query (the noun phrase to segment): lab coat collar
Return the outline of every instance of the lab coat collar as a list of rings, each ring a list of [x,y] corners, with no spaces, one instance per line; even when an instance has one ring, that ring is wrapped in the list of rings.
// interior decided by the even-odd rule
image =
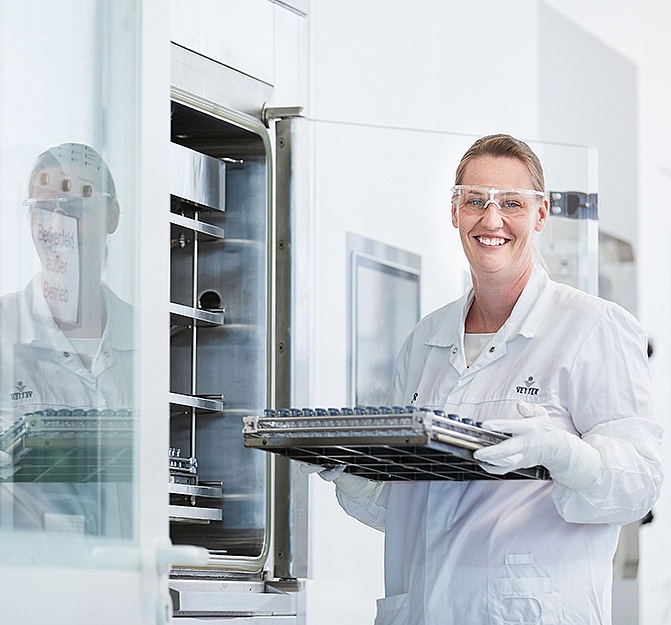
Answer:
[[[534,263],[532,274],[528,282],[513,309],[511,315],[503,327],[506,340],[513,338],[518,334],[528,338],[533,338],[536,334],[539,323],[544,316],[553,290],[552,285],[553,284],[545,270]]]
[[[448,306],[445,316],[440,321],[431,335],[426,341],[426,346],[447,347],[460,346],[462,342],[462,337],[464,332],[465,320],[468,311],[475,297],[472,288],[453,304]]]
[[[538,324],[543,315],[550,297],[552,283],[544,269],[535,264],[528,282],[514,307],[510,317],[499,331],[506,342],[519,334],[529,339],[535,336]],[[466,316],[474,299],[474,293],[472,288],[452,305],[447,307],[446,313],[426,342],[427,346],[448,347],[462,347]]]

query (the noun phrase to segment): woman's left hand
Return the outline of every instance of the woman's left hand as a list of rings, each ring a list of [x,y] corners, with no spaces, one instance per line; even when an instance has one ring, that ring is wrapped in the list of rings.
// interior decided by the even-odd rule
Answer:
[[[497,419],[485,421],[482,425],[485,429],[512,434],[510,439],[474,452],[474,458],[482,463],[483,468],[493,474],[504,474],[519,469],[542,465],[547,468],[554,480],[574,490],[584,489],[597,480],[601,466],[601,458],[598,451],[579,437],[556,427],[543,406],[526,402],[518,402],[518,410],[524,419]]]

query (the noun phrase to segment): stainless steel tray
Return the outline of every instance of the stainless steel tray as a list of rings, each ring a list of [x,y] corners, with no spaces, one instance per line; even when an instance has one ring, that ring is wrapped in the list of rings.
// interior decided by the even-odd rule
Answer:
[[[266,410],[263,417],[255,416],[244,417],[244,443],[246,447],[266,450],[297,460],[328,467],[345,465],[348,472],[379,481],[400,480],[453,480],[550,479],[545,467],[523,469],[500,476],[489,474],[473,459],[472,451],[506,440],[508,435],[489,431],[468,419],[462,419],[457,415],[424,408],[385,406],[333,409],[296,409]]]

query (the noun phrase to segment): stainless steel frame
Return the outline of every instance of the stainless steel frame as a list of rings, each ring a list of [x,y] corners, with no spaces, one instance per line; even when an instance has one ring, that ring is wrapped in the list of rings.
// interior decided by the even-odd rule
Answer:
[[[308,266],[309,236],[309,214],[307,202],[307,179],[307,126],[301,118],[303,112],[301,108],[264,109],[262,114],[267,124],[274,123],[276,142],[276,223],[275,246],[276,255],[275,330],[275,387],[274,406],[289,405],[292,401],[307,402],[309,393],[309,333],[305,331],[309,326],[310,312],[305,271]],[[287,458],[275,457],[274,538],[274,575],[281,579],[307,578],[308,554],[308,479]],[[292,330],[302,328],[300,332]]]

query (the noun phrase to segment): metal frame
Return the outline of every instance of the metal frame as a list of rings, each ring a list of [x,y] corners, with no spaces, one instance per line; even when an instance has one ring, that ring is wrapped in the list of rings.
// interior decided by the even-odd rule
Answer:
[[[307,266],[306,252],[309,244],[303,239],[308,231],[305,221],[308,217],[306,189],[298,185],[306,180],[307,164],[302,162],[307,156],[307,129],[305,120],[298,119],[304,114],[301,107],[278,108],[263,108],[263,118],[269,126],[274,120],[276,149],[275,248],[275,383],[274,406],[288,405],[293,401],[305,400],[308,393],[309,367],[308,346],[299,342],[309,340],[309,332],[293,333],[293,328],[309,328],[309,299],[299,295],[303,286],[301,268]],[[307,578],[308,556],[308,479],[288,459],[277,456],[275,460],[274,533],[274,575],[281,579]],[[296,176],[302,165],[303,178]]]
[[[298,460],[331,468],[341,466],[348,472],[379,481],[410,480],[470,480],[549,479],[549,472],[543,467],[522,469],[502,475],[492,475],[473,459],[472,452],[508,439],[509,435],[486,430],[469,419],[462,419],[457,415],[424,409],[416,410],[412,407],[357,407],[353,409],[284,409],[277,411],[268,411],[265,417],[250,416],[245,418],[244,436],[246,446],[273,452]]]

